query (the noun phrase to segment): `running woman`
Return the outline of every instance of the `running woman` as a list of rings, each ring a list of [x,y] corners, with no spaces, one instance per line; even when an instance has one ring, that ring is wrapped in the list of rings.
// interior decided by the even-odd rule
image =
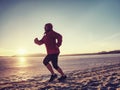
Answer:
[[[58,66],[58,57],[60,53],[59,47],[61,46],[62,42],[62,35],[61,35],[53,30],[53,25],[51,23],[47,23],[46,25],[45,23],[44,31],[45,29],[44,35],[41,40],[38,40],[38,38],[36,38],[35,37],[34,42],[39,45],[45,44],[47,52],[47,56],[44,58],[43,63],[47,68],[50,72],[51,74],[51,78],[50,76],[49,82],[50,82],[57,78],[57,75],[54,71],[52,67],[52,66],[53,66],[55,70],[57,70],[61,75],[61,77],[57,79],[60,81],[63,80],[67,78],[65,74],[64,74],[62,69]],[[52,65],[51,67],[51,64],[49,62],[53,63],[52,64]]]

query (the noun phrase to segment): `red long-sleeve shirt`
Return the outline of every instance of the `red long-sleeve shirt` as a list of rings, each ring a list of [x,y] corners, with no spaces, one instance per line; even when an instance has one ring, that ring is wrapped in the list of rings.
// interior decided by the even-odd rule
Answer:
[[[47,32],[39,42],[39,45],[44,44],[45,44],[47,52],[47,54],[55,54],[60,53],[59,47],[61,46],[62,42],[62,35],[61,35],[58,33],[52,30],[48,32]]]

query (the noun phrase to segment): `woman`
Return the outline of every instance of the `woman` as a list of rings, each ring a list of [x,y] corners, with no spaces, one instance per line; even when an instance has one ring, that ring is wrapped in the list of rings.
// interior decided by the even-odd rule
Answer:
[[[49,23],[45,24],[45,28],[44,26],[45,32],[43,38],[40,40],[39,41],[37,37],[36,39],[35,37],[34,42],[39,45],[45,44],[47,52],[47,56],[44,58],[43,63],[51,73],[51,76],[49,82],[53,81],[56,77],[57,78],[57,74],[55,74],[53,69],[50,63],[48,62],[51,62],[53,66],[61,75],[60,79],[59,77],[58,80],[60,81],[66,79],[66,75],[64,74],[62,70],[58,65],[58,57],[60,52],[59,47],[61,46],[62,42],[62,36],[58,33],[53,30],[53,27],[51,23]]]

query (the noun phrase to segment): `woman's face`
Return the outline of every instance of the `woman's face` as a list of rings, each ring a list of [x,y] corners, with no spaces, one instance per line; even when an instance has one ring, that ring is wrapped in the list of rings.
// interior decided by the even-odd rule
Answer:
[[[46,32],[47,30],[48,32],[49,28],[46,24],[45,29]]]
[[[52,25],[46,24],[44,28],[46,32],[52,30]]]

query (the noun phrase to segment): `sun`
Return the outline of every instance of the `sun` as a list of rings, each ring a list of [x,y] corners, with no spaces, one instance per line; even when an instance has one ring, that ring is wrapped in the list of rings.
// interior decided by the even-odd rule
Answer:
[[[21,49],[17,49],[19,50],[17,51],[19,55],[23,55],[22,56],[26,55],[27,51],[26,49],[20,48]]]

